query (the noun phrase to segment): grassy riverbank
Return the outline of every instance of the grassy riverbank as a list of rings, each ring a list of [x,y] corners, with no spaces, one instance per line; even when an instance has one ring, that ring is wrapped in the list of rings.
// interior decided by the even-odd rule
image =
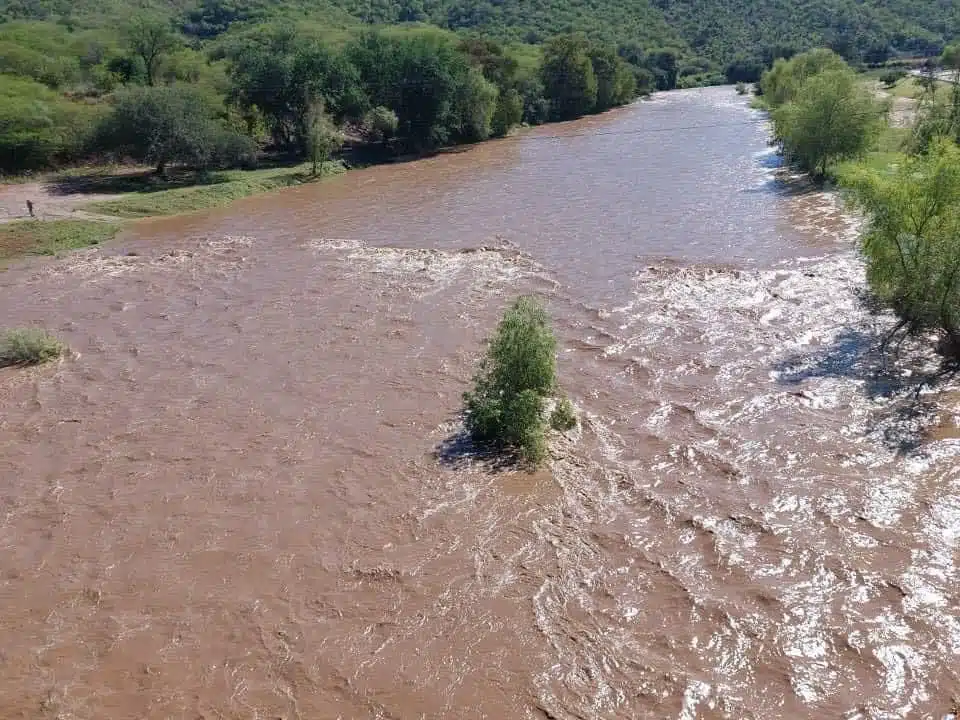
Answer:
[[[0,224],[0,264],[27,255],[54,255],[99,244],[113,238],[119,230],[119,224],[105,222],[81,220],[55,220],[49,221],[26,220]]]
[[[326,163],[320,176],[312,176],[310,163],[289,167],[252,170],[234,170],[214,173],[204,176],[175,179],[167,182],[158,180],[153,175],[123,176],[106,176],[98,181],[99,192],[131,191],[119,197],[87,204],[84,209],[94,213],[122,218],[137,218],[172,215],[226,205],[243,197],[318,180],[344,171],[344,165],[339,161]]]

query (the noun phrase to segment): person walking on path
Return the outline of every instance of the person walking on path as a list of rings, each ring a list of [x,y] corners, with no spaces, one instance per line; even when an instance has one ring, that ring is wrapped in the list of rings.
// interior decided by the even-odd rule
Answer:
[[[36,217],[34,211],[34,206],[32,200],[28,199],[26,201],[27,208],[30,216],[32,218]]]

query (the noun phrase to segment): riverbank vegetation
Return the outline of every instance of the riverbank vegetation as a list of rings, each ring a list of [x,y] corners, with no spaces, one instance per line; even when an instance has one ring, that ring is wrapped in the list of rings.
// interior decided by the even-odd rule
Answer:
[[[771,112],[774,136],[787,160],[821,178],[839,161],[862,157],[876,145],[885,108],[839,55],[824,48],[797,55],[789,60],[778,59],[772,69],[763,75],[759,86],[764,102]]]
[[[860,246],[866,263],[868,284],[874,296],[900,319],[890,337],[900,334],[934,335],[940,353],[960,362],[960,99],[960,45],[946,47],[940,63],[952,73],[951,83],[938,82],[932,75],[915,79],[893,79],[894,86],[909,85],[909,92],[896,97],[917,99],[912,127],[891,127],[880,124],[881,110],[870,88],[835,54],[819,49],[776,64],[761,79],[760,90],[771,112],[775,136],[787,159],[816,177],[828,177],[838,182],[867,220]]]
[[[568,430],[575,426],[576,420],[572,406],[565,398],[558,401],[554,410],[547,416],[547,403],[557,392],[556,365],[556,343],[546,311],[536,299],[527,296],[518,298],[504,315],[490,344],[475,380],[475,389],[465,395],[467,429],[475,441],[501,449],[517,452],[523,460],[534,465],[544,461],[547,452],[546,429]]]
[[[326,0],[321,4],[292,0],[191,0],[177,4],[146,0],[133,12],[123,3],[84,0],[68,5],[50,0],[33,0],[0,6],[0,172],[11,173],[111,160],[152,163],[160,173],[177,164],[202,172],[248,166],[264,155],[295,154],[320,166],[342,137],[347,148],[365,143],[376,146],[384,157],[503,135],[518,124],[567,119],[622,104],[645,92],[721,82],[754,82],[775,60],[816,45],[827,45],[853,64],[877,64],[904,54],[930,55],[960,31],[960,20],[935,12],[938,0],[909,0],[892,9],[876,1],[829,0],[826,12],[815,12],[796,0],[673,0],[667,3],[656,0],[390,0]]]
[[[960,362],[960,145],[960,44],[946,48],[941,59],[942,64],[952,72],[952,84],[942,87],[931,79],[921,83],[924,91],[920,98],[915,120],[896,162],[883,167],[868,163],[852,164],[841,169],[838,178],[855,204],[863,211],[868,221],[862,244],[870,287],[876,296],[896,313],[900,321],[891,334],[933,334],[937,339],[939,351]]]
[[[0,366],[20,366],[41,364],[61,357],[66,352],[66,346],[55,336],[44,330],[37,328],[20,328],[5,331],[0,334]]]
[[[120,228],[115,224],[95,221],[77,220],[57,220],[49,221],[26,220],[0,224],[0,263],[25,255],[53,255],[99,244],[113,238]]]
[[[188,172],[175,173],[166,178],[157,178],[151,173],[107,175],[85,185],[91,193],[93,187],[99,187],[101,193],[113,189],[126,194],[120,197],[88,203],[84,209],[95,213],[122,218],[137,218],[177,214],[226,205],[243,197],[301,184],[343,172],[344,166],[340,161],[326,162],[316,169],[310,161],[294,165],[252,170],[230,170],[195,174]]]
[[[138,14],[112,42],[99,42],[97,33],[74,36],[66,28],[47,22],[8,22],[0,26],[0,167],[5,172],[20,172],[83,162],[129,162],[152,165],[161,178],[172,168],[191,169],[199,177],[216,170],[253,167],[264,157],[296,157],[310,161],[316,175],[341,145],[366,146],[382,159],[505,135],[518,125],[576,117],[630,102],[656,82],[649,63],[672,65],[676,59],[668,53],[651,58],[636,52],[626,59],[615,48],[577,35],[558,36],[538,46],[510,45],[419,25],[384,29],[358,28],[330,38],[288,22],[239,28],[214,39],[188,39],[170,20]],[[31,50],[38,38],[64,42],[77,56],[56,55],[70,70],[54,71],[49,59]]]
[[[870,221],[862,237],[862,246],[867,265],[867,278],[873,293],[896,313],[900,321],[894,332],[917,334],[934,332],[940,336],[940,351],[960,359],[960,149],[950,138],[940,137],[922,152],[906,158],[891,171],[881,172],[865,167],[849,169],[843,179],[853,198]]]

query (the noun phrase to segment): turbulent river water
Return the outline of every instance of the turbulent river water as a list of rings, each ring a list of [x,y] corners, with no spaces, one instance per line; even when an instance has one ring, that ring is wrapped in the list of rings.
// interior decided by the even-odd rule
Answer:
[[[875,347],[892,320],[865,305],[863,271],[854,251],[857,225],[832,196],[778,173],[763,120],[730,87],[670,93],[617,112],[415,162],[352,172],[336,180],[249,199],[224,210],[136,224],[112,245],[53,261],[23,263],[0,274],[0,325],[44,324],[69,341],[73,355],[52,367],[0,370],[0,716],[31,718],[396,718],[678,718],[944,718],[960,692],[960,401],[949,383],[923,385],[937,361],[910,346],[883,361]],[[513,296],[541,294],[556,322],[562,385],[582,414],[580,429],[554,442],[549,466],[535,475],[495,469],[460,452],[458,411],[484,341]]]

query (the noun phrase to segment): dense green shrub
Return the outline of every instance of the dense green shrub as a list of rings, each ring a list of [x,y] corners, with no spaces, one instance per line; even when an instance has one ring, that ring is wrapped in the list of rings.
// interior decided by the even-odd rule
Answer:
[[[35,328],[24,328],[5,331],[0,337],[0,366],[9,365],[30,365],[43,363],[60,357],[66,350],[65,345],[53,335],[41,329]]]
[[[818,74],[830,70],[845,70],[849,68],[840,56],[830,50],[820,48],[785,59],[777,59],[772,68],[763,75],[760,84],[761,91],[765,101],[772,109],[791,101],[805,81]]]
[[[476,441],[502,447],[516,449],[526,461],[536,463],[542,461],[546,453],[544,407],[545,398],[554,391],[556,384],[556,343],[546,311],[538,301],[530,297],[521,297],[508,309],[500,322],[476,377],[474,391],[465,394],[467,428]]]
[[[811,76],[794,86],[790,93],[792,99],[776,108],[773,113],[774,131],[788,160],[819,176],[824,176],[829,165],[838,161],[861,156],[871,147],[879,131],[882,109],[869,91],[849,67],[827,70]]]
[[[874,294],[896,312],[909,332],[937,331],[945,338],[944,348],[960,358],[960,148],[951,142],[942,140],[932,145],[927,155],[910,157],[892,173],[873,171],[859,166],[841,178],[870,222],[862,238],[862,249],[867,262],[867,279]]]
[[[251,139],[232,130],[216,117],[218,109],[208,96],[191,86],[160,86],[156,87],[131,87],[118,94],[113,110],[100,124],[96,131],[95,145],[106,152],[156,165],[158,173],[163,173],[167,165],[176,163],[199,169],[234,166],[250,162],[255,152],[255,145]]]

